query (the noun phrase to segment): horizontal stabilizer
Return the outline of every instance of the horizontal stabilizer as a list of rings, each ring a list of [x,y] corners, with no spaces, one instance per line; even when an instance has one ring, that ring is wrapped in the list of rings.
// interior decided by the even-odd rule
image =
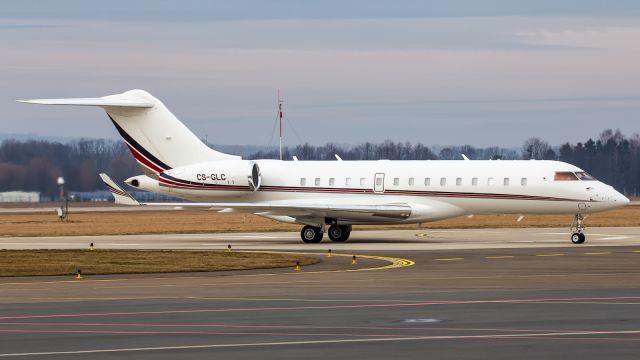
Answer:
[[[112,194],[114,197],[116,204],[127,205],[140,205],[139,202],[128,193],[121,188],[107,175],[103,173],[99,173],[100,176],[107,188]]]
[[[130,99],[121,99],[105,97],[101,98],[80,98],[46,99],[39,99],[17,100],[17,102],[46,105],[64,105],[87,106],[112,107],[143,108],[150,108],[154,106],[153,103]]]

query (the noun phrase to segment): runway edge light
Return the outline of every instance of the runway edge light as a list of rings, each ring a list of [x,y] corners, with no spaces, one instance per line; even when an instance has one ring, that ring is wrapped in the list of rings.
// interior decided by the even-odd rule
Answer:
[[[327,257],[331,257],[332,255],[332,250],[330,249],[328,249]]]
[[[299,260],[298,262],[297,260],[296,263],[295,270],[298,271],[301,269],[300,264]]]
[[[77,269],[76,277],[74,278],[78,279],[82,279],[82,275],[81,277],[82,272],[81,269]]]
[[[231,244],[228,244],[227,248],[227,252],[231,252],[232,251],[232,247]]]
[[[353,255],[351,264],[353,265],[357,264],[356,256],[354,255]]]

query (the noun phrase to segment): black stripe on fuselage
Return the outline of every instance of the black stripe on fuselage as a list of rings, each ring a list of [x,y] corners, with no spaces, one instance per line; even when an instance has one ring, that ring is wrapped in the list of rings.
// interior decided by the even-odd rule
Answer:
[[[161,161],[156,157],[144,148],[135,140],[123,129],[119,125],[108,113],[109,117],[113,123],[119,133],[125,140],[128,143],[144,156],[156,165],[166,171],[172,168]]]

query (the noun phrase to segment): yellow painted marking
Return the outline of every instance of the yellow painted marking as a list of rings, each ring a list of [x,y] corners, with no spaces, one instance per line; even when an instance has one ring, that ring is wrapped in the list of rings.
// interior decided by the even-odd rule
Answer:
[[[611,254],[611,252],[588,252],[584,253],[584,255],[604,255]]]
[[[460,261],[465,259],[463,258],[438,258],[434,260],[438,261]]]
[[[418,233],[414,235],[417,237],[426,237],[429,235],[426,233]]]
[[[248,274],[239,274],[234,276],[246,277],[271,276],[301,274],[315,274],[330,273],[353,272],[366,271],[385,270],[412,266],[416,263],[411,260],[399,258],[381,256],[365,255],[355,255],[359,258],[386,261],[390,263],[389,265],[369,268],[364,268],[337,270],[307,271],[303,271],[291,273],[270,273]],[[72,283],[81,284],[77,280],[73,280],[18,282],[0,283],[0,286],[15,285],[26,285],[59,284]],[[83,279],[82,283],[105,282],[116,282],[141,280],[141,278],[111,278],[109,279]],[[280,254],[284,253],[288,254],[311,255],[319,256],[323,253],[303,252],[288,252],[266,251],[237,251],[248,253],[271,253]],[[191,276],[186,277],[162,277],[144,278],[150,280],[181,279],[197,279],[203,277]],[[354,254],[340,254],[332,253],[332,257],[345,257],[352,258]],[[177,285],[164,285],[167,286],[179,286]]]
[[[636,253],[640,253],[640,250],[634,250],[631,252]]]
[[[357,258],[379,260],[390,262],[391,264],[384,266],[369,268],[348,269],[340,270],[307,271],[296,273],[294,274],[316,274],[329,273],[352,272],[364,271],[385,270],[406,267],[413,266],[416,262],[406,259],[381,256],[366,255],[356,255]],[[312,255],[322,255],[318,253],[308,252],[283,252],[261,251],[257,253],[284,253],[289,254]],[[276,275],[292,274],[290,273],[277,273],[275,274],[255,274],[239,275],[242,276],[253,276]],[[332,253],[332,256],[345,257],[353,258],[354,254],[338,254]],[[256,253],[256,251],[245,251],[248,253]]]
[[[554,253],[550,254],[537,254],[534,256],[543,257],[549,257],[564,256],[564,254],[562,253]]]
[[[488,256],[485,258],[490,259],[503,259],[514,258],[514,256]]]

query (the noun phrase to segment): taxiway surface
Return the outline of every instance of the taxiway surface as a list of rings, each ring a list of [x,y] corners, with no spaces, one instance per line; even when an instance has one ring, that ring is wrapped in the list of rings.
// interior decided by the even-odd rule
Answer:
[[[437,231],[406,233],[354,234],[353,243],[342,244],[321,243],[310,248],[299,243],[298,234],[260,234],[184,235],[108,238],[97,240],[98,246],[129,248],[215,248],[227,244],[235,235],[234,249],[257,248],[317,251],[323,262],[298,271],[291,269],[191,274],[88,276],[81,280],[59,277],[1,278],[0,284],[0,357],[72,359],[81,358],[104,359],[130,357],[146,359],[222,357],[235,359],[416,358],[458,359],[465,358],[519,359],[602,358],[638,358],[640,351],[640,247],[637,228],[593,229],[588,244],[573,246],[559,229],[483,230]],[[87,239],[47,239],[11,238],[16,247],[85,247]],[[327,247],[333,248],[333,256],[327,257]],[[357,255],[357,264],[351,263],[353,253]]]

